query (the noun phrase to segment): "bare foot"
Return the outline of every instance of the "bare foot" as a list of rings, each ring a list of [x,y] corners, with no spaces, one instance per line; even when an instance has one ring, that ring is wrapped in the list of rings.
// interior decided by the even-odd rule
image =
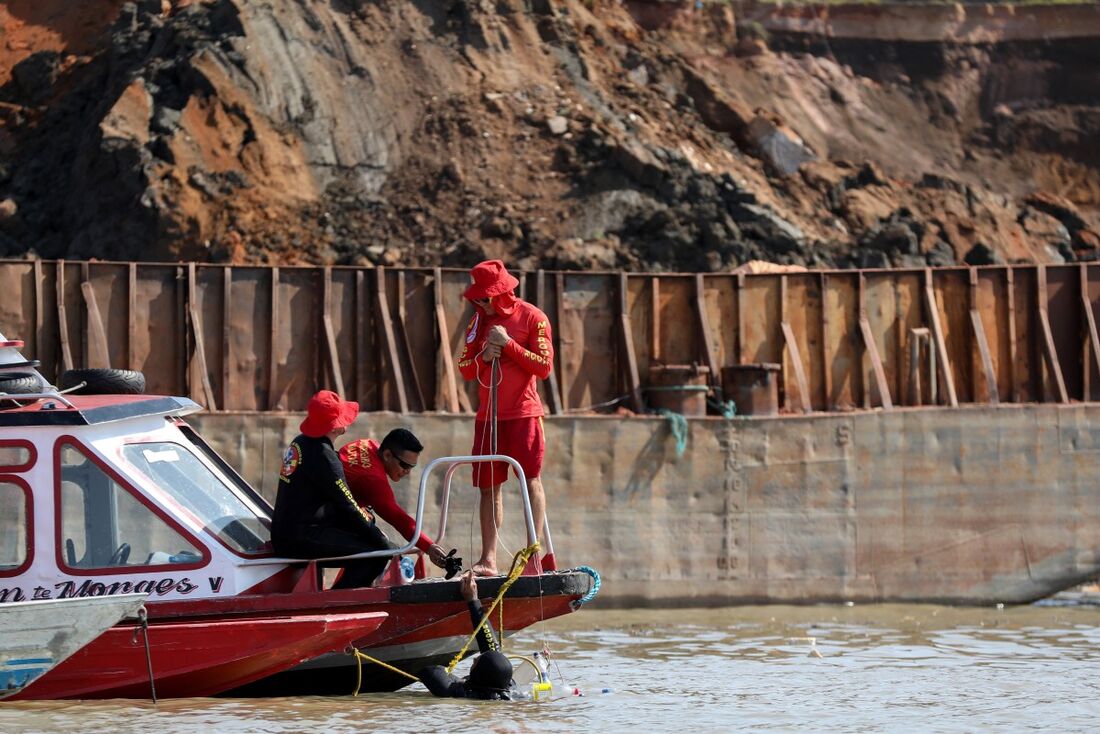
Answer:
[[[482,561],[480,561],[473,565],[470,570],[478,577],[489,577],[499,575],[495,565]]]

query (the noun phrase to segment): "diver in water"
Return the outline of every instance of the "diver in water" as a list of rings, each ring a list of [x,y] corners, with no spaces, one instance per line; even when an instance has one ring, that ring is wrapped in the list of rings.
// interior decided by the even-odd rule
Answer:
[[[433,695],[438,697],[471,698],[486,700],[511,700],[510,692],[513,686],[513,669],[510,661],[499,649],[499,644],[490,622],[486,620],[485,625],[478,631],[477,638],[480,653],[474,661],[468,676],[460,679],[447,672],[443,666],[427,666],[419,671],[418,677]],[[477,596],[476,582],[472,571],[468,571],[461,579],[461,595],[467,602],[473,626],[478,627],[485,613]]]

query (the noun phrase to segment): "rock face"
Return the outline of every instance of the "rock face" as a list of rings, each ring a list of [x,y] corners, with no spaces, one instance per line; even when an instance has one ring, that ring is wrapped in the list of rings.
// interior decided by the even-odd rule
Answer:
[[[503,257],[520,267],[724,270],[752,260],[807,266],[913,267],[956,263],[1089,260],[1100,256],[1100,46],[1094,40],[963,39],[912,41],[902,50],[888,38],[841,37],[819,48],[809,35],[768,30],[755,20],[738,24],[726,4],[595,0],[442,0],[432,3],[275,0],[139,0],[9,0],[0,10],[0,256],[298,263],[468,264],[485,256]],[[864,8],[869,23],[882,11],[895,23],[904,9]]]

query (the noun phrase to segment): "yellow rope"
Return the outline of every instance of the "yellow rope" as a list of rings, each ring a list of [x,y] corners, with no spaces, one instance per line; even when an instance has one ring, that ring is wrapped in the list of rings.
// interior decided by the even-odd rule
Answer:
[[[490,619],[492,613],[501,602],[505,594],[512,584],[519,578],[531,557],[539,551],[539,544],[536,540],[534,544],[517,552],[513,559],[512,566],[506,579],[493,602],[462,647],[446,668],[446,671],[450,674],[462,659],[480,631]],[[501,620],[499,633],[502,640],[504,635],[503,620],[503,607],[501,607]]]
[[[357,683],[352,697],[357,697],[361,688],[362,678],[362,663],[364,660],[378,665],[391,671],[401,675],[415,682],[420,681],[417,677],[380,660],[374,658],[356,649],[355,648],[354,653],[357,659],[358,666]]]

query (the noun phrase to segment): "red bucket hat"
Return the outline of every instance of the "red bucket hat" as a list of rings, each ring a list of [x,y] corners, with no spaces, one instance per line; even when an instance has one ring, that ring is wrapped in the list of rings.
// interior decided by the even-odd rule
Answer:
[[[315,394],[308,403],[306,419],[300,424],[300,430],[304,435],[315,438],[321,437],[335,429],[349,426],[355,419],[359,411],[359,406],[357,402],[341,400],[333,391],[323,390]]]
[[[519,286],[519,281],[506,270],[504,263],[500,260],[487,260],[478,264],[471,269],[470,274],[473,282],[463,294],[466,299],[472,301],[484,299],[512,293]]]

